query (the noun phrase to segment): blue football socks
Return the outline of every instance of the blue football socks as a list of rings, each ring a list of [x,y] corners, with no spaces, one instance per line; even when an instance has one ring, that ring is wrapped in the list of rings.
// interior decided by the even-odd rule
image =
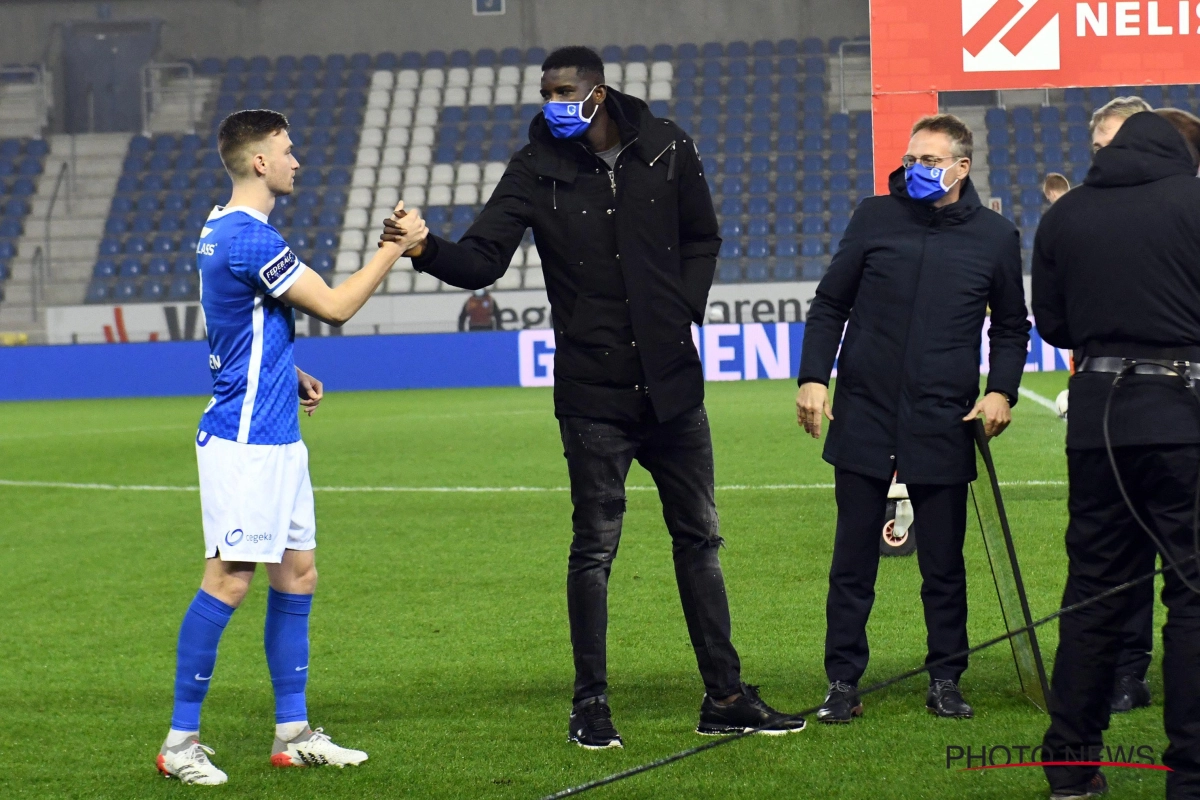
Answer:
[[[308,632],[312,595],[282,593],[270,587],[268,594],[264,639],[266,655],[275,695],[277,724],[297,722],[307,720],[305,692],[309,661],[309,643]]]
[[[220,638],[235,609],[200,589],[191,603],[180,627],[177,651],[177,668],[175,686],[175,697],[171,728],[180,731],[199,731],[201,707],[212,678]]]

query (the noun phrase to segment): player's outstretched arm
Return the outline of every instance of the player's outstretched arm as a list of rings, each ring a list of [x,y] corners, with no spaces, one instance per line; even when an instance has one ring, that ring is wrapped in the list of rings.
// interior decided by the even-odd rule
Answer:
[[[332,288],[314,271],[307,269],[281,297],[286,303],[335,327],[343,325],[357,313],[375,291],[404,252],[425,239],[428,233],[425,222],[416,211],[404,213],[402,204],[395,210],[405,234],[397,240],[384,243],[366,265],[336,288]]]

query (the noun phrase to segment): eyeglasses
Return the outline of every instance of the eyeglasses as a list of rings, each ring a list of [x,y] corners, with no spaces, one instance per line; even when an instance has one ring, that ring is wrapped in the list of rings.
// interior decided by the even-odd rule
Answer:
[[[960,157],[948,156],[950,157],[936,157],[929,155],[922,156],[919,158],[909,155],[905,155],[902,159],[902,164],[904,168],[909,169],[919,162],[925,167],[932,169],[942,162],[947,161],[955,161],[960,160]]]

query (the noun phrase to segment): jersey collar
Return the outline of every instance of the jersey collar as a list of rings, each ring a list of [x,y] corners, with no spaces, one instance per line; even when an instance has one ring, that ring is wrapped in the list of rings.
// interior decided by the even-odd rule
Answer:
[[[210,214],[208,218],[210,220],[218,219],[229,214],[240,211],[263,223],[268,223],[268,217],[257,210],[246,206],[233,206],[225,207],[217,205]]]

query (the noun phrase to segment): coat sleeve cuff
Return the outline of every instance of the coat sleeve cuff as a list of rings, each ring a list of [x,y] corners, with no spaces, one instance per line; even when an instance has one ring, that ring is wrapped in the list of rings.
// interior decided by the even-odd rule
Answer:
[[[421,255],[412,259],[412,263],[414,270],[421,272],[425,272],[427,267],[431,265],[436,258],[439,252],[438,237],[431,234],[427,237],[425,244],[425,249]]]

